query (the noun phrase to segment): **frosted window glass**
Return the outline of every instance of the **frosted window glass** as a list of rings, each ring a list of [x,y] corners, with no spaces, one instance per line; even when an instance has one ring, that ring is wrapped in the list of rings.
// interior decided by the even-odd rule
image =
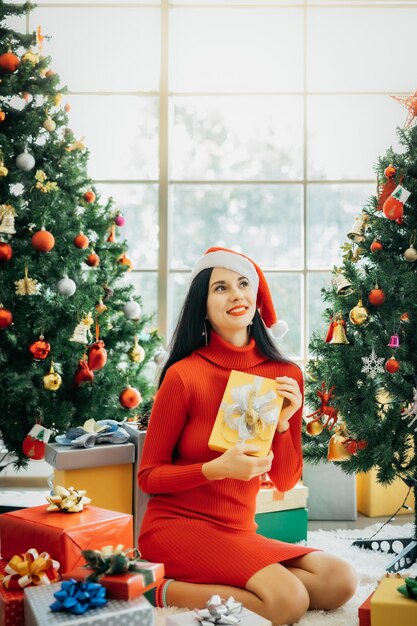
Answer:
[[[174,179],[252,179],[277,180],[300,179],[302,175],[302,147],[303,143],[302,126],[302,97],[286,97],[234,96],[230,97],[195,97],[173,98],[171,120],[172,148],[172,175]]]
[[[417,73],[417,58],[415,52],[415,34],[417,27],[417,7],[374,8],[360,8],[339,8],[331,10],[323,8],[308,11],[307,88],[311,91],[363,91],[368,92],[375,91],[416,90],[415,77]],[[401,58],[406,61],[399,64],[394,42],[398,36],[400,38]]]
[[[112,96],[71,96],[63,98],[63,102],[69,102],[72,107],[69,116],[69,126],[74,132],[77,139],[85,135],[85,143],[90,152],[89,175],[96,179],[121,179],[125,180],[140,179],[155,179],[158,175],[158,99],[150,97]]]
[[[172,11],[171,16],[170,61],[171,89],[175,91],[277,91],[291,91],[303,89],[303,13],[301,9],[261,9],[218,10],[205,8],[200,10],[190,9],[177,9]]]
[[[104,7],[90,8],[82,6],[75,8],[64,7],[37,8],[30,15],[31,29],[35,29],[39,23],[45,35],[50,35],[52,39],[44,41],[44,54],[52,57],[51,67],[59,74],[62,82],[72,91],[119,91],[158,90],[159,74],[160,9],[120,8]]]
[[[399,147],[395,128],[403,125],[407,116],[407,110],[388,96],[310,96],[308,100],[308,179],[355,179],[364,180],[377,178],[372,166],[385,151],[391,144],[397,151]]]

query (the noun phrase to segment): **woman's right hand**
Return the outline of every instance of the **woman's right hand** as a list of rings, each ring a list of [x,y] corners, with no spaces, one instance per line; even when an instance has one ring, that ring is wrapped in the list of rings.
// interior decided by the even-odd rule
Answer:
[[[225,478],[240,479],[238,480],[248,481],[255,477],[268,472],[271,468],[273,457],[272,451],[265,457],[258,457],[250,455],[260,449],[257,446],[249,444],[238,444],[230,448],[217,458],[203,464],[202,471],[205,477],[210,480],[220,480]]]

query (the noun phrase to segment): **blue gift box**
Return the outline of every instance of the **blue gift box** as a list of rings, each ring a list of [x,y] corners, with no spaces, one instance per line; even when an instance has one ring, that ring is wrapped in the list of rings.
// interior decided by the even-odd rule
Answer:
[[[145,597],[141,596],[133,600],[109,600],[105,606],[88,610],[82,615],[76,615],[66,612],[53,612],[49,607],[56,600],[53,594],[61,589],[61,583],[57,583],[46,586],[29,587],[24,589],[24,604],[25,626],[154,626],[155,618],[155,610]]]

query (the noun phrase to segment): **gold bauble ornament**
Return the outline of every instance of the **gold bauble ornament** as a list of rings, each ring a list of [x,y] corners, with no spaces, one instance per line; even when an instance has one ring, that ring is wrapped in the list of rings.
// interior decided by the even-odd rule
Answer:
[[[45,389],[52,391],[58,390],[62,383],[62,378],[58,373],[54,371],[52,363],[48,374],[43,377],[43,384]]]
[[[29,49],[21,58],[22,62],[27,63],[31,63],[35,65],[39,63],[39,56],[35,53],[34,53],[30,50]]]
[[[349,316],[351,323],[360,326],[368,322],[369,316],[367,309],[363,305],[362,300],[363,299],[359,298],[357,305],[350,311]]]
[[[306,429],[307,433],[312,436],[316,436],[320,435],[324,428],[322,422],[319,420],[312,420],[307,424]]]
[[[409,262],[413,262],[417,260],[417,251],[413,244],[411,244],[409,248],[405,250],[404,255],[405,259]]]
[[[344,444],[347,442],[348,436],[346,429],[343,423],[336,427],[335,433],[332,436],[329,441],[328,449],[328,453],[327,457],[328,461],[342,461],[350,459],[351,455]]]
[[[55,95],[53,101],[55,106],[59,106],[62,100],[62,94],[59,93]]]
[[[54,120],[51,118],[47,118],[43,123],[43,128],[49,132],[53,132],[56,128],[56,124]]]
[[[3,162],[1,160],[0,162],[0,177],[4,177],[8,175],[8,169],[5,167]]]
[[[128,356],[131,361],[136,363],[140,363],[144,360],[145,356],[145,351],[143,347],[139,345],[137,336],[135,336],[134,340],[134,344],[132,348],[128,351]]]

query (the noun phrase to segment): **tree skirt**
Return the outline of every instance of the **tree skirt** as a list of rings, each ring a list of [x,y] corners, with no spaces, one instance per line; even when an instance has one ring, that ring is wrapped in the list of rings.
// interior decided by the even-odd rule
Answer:
[[[368,539],[381,525],[376,524],[361,530],[347,530],[343,529],[330,531],[309,531],[307,545],[322,549],[331,554],[337,555],[352,564],[357,573],[359,582],[356,594],[345,606],[333,611],[310,611],[297,623],[301,626],[358,626],[358,608],[375,588],[378,582],[385,573],[386,565],[394,556],[362,549],[351,546],[353,540],[359,538]],[[413,525],[408,523],[403,525],[385,526],[375,538],[380,539],[387,537],[408,537],[413,535]],[[186,609],[166,608],[168,609],[157,609],[157,621],[156,626],[165,626],[165,617],[169,614],[182,612]],[[410,569],[401,572],[410,576],[417,576],[417,566],[415,563]]]

